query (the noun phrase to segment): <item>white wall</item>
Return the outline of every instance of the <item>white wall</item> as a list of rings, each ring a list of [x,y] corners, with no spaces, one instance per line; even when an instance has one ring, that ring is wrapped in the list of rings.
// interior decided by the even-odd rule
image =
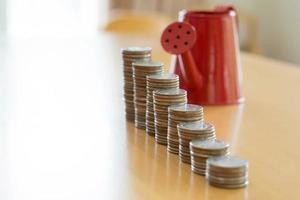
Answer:
[[[267,56],[295,63],[300,64],[300,0],[290,0],[286,1],[280,0],[231,0],[233,1],[225,0],[205,0],[205,2],[209,2],[210,5],[220,3],[231,3],[241,10],[256,18],[257,26],[257,33],[258,31],[257,40],[259,45],[261,49],[261,53]]]
[[[54,35],[65,36],[92,34],[96,33],[99,26],[103,21],[107,15],[108,5],[107,0],[7,0],[8,24],[7,30],[10,35],[19,36]]]
[[[0,0],[0,31],[6,30],[6,20],[7,18],[6,13],[7,9],[6,4],[6,0]]]
[[[258,15],[257,17],[260,23],[259,26],[260,43],[262,44],[265,55],[299,64],[300,64],[300,0],[291,0],[287,1],[277,0],[265,0],[261,1],[257,0],[257,5]]]
[[[46,0],[42,1],[32,0],[0,0],[0,30],[7,29],[13,32],[23,34],[27,32],[37,31],[46,32],[53,31],[56,29],[67,29],[75,33],[79,30],[85,30],[89,29],[94,30],[98,26],[106,21],[107,14],[108,0]],[[252,16],[256,19],[257,25],[257,34],[256,39],[262,54],[275,58],[284,60],[296,63],[300,65],[300,0],[290,0],[286,1],[280,0],[192,0],[185,0],[179,3],[181,7],[185,5],[192,4],[201,7],[210,7],[215,4],[226,3],[234,4],[239,10]],[[170,0],[166,0],[166,2],[173,2]],[[160,0],[152,0],[156,2]]]

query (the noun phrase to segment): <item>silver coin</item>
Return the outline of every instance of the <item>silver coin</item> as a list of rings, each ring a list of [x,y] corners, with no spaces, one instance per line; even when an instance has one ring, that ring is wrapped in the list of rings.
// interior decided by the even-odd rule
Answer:
[[[213,156],[219,156],[228,155],[229,153],[229,151],[228,150],[213,152],[215,151],[200,153],[196,153],[198,152],[193,151],[193,149],[189,148],[191,149],[190,153],[192,153],[190,154],[196,158],[194,159],[206,159]]]
[[[129,46],[131,47],[126,47],[121,49],[121,53],[124,54],[130,54],[128,55],[134,54],[132,55],[139,54],[143,54],[150,53],[152,49],[151,47],[145,47],[133,46]]]
[[[171,106],[169,107],[169,111],[185,112],[190,111],[198,111],[202,112],[203,111],[203,107],[198,105],[192,104],[184,104],[186,105],[176,106]]]
[[[227,189],[234,189],[246,187],[249,183],[247,180],[246,182],[239,184],[224,184],[216,183],[212,181],[208,180],[209,184],[213,186]]]
[[[224,155],[226,156],[212,157],[207,160],[207,165],[210,166],[218,168],[232,169],[239,168],[248,167],[248,161],[244,159],[237,156],[231,155]]]
[[[171,96],[186,95],[187,93],[187,91],[182,89],[164,89],[162,90],[155,90],[153,94],[155,95],[153,96],[158,96],[162,98],[165,96]]]
[[[187,164],[191,164],[191,162],[189,158],[190,157],[181,156],[180,154],[180,161]]]
[[[204,169],[192,168],[191,170],[196,173],[200,175],[205,176],[206,172],[206,170]]]
[[[197,121],[195,122],[188,122],[180,123],[178,126],[178,128],[181,128],[187,130],[204,130],[213,129],[214,127],[214,125],[210,123],[201,121]]]
[[[215,182],[232,184],[235,183],[240,183],[244,182],[248,180],[248,175],[245,175],[237,177],[224,177],[214,176],[210,174],[208,174],[206,178],[211,180]]]
[[[155,80],[162,81],[166,81],[175,80],[173,79],[178,80],[179,78],[179,76],[175,74],[171,73],[165,73],[167,72],[163,73],[159,75],[149,75],[148,74],[147,79],[153,80],[153,81]]]
[[[190,147],[193,148],[207,150],[220,150],[225,149],[229,147],[229,144],[226,142],[225,141],[216,139],[217,140],[209,140],[193,139],[190,143]]]
[[[229,171],[214,170],[210,168],[208,170],[208,176],[213,176],[221,178],[236,178],[248,176],[248,171],[246,169],[238,171],[237,170],[233,171]]]
[[[132,65],[135,66],[140,67],[138,66],[145,67],[161,67],[165,64],[163,62],[150,60],[151,61],[138,61],[133,63]]]

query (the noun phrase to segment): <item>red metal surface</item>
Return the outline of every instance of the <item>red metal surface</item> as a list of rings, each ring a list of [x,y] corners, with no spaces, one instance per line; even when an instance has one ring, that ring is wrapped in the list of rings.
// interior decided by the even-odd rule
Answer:
[[[230,6],[218,6],[214,11],[194,11],[182,12],[179,14],[180,20],[193,26],[196,31],[196,40],[190,49],[181,50],[181,54],[176,56],[175,66],[170,68],[175,70],[173,72],[180,76],[180,87],[187,90],[189,103],[217,105],[224,104],[233,104],[242,102],[243,100],[241,85],[241,70],[239,50],[237,26],[237,15],[235,10]],[[175,54],[172,50],[167,52]]]

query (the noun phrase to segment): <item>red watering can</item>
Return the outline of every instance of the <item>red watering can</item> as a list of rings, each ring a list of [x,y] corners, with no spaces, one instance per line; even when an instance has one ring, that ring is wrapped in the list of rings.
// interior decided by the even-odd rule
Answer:
[[[243,101],[241,85],[242,76],[239,51],[237,14],[234,8],[230,6],[218,6],[212,11],[186,11],[184,10],[179,12],[179,21],[173,23],[166,27],[161,37],[161,43],[164,49],[173,55],[173,60],[171,68],[171,72],[178,74],[180,78],[180,87],[188,91],[188,99],[189,103],[214,105],[239,103]]]

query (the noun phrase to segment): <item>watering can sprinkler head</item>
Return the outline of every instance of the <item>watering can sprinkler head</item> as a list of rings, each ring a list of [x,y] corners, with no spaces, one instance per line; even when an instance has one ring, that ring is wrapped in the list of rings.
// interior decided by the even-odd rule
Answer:
[[[183,74],[184,81],[191,87],[199,87],[201,84],[201,75],[198,70],[190,50],[195,43],[196,39],[196,31],[194,27],[188,23],[184,22],[173,22],[165,28],[162,34],[161,39],[161,43],[164,50],[171,54],[176,55],[179,61],[181,70]]]

